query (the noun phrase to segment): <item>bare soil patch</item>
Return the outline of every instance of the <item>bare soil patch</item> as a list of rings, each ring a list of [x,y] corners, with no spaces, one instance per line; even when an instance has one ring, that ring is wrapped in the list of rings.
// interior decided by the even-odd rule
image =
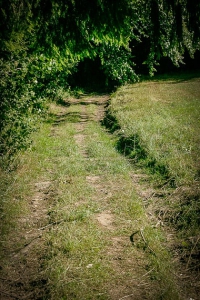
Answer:
[[[113,216],[110,211],[105,211],[97,215],[96,219],[97,217],[97,219],[100,224],[108,229],[112,230],[114,228],[112,224],[113,224]]]

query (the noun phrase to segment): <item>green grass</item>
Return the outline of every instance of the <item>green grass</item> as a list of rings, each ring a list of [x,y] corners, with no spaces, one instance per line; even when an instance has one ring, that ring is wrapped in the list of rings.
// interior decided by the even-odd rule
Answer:
[[[158,162],[168,170],[169,176],[173,177],[177,185],[186,184],[190,184],[199,178],[200,148],[199,150],[200,140],[199,134],[200,124],[199,114],[200,108],[200,79],[193,79],[191,80],[182,82],[170,81],[150,81],[132,85],[128,85],[121,88],[113,95],[110,106],[110,110],[117,121],[121,128],[121,133],[126,137],[139,137],[139,141],[140,145],[144,150],[150,160]],[[134,151],[131,156],[134,157]]]
[[[198,236],[200,228],[199,214],[200,208],[199,195],[200,163],[200,89],[200,78],[188,79],[184,77],[169,78],[145,81],[137,84],[123,86],[114,93],[109,104],[107,119],[103,122],[114,131],[117,139],[116,148],[122,153],[129,158],[135,166],[150,174],[153,185],[166,194],[159,202],[152,200],[151,204],[157,214],[163,218],[163,221],[177,230],[177,235],[176,246],[182,254],[183,259],[187,262],[188,257],[196,257],[191,253],[198,253],[200,245]],[[194,258],[191,268],[196,270]]]
[[[77,124],[80,120],[82,109],[80,104],[68,106],[52,105],[49,121],[42,126],[40,131],[34,134],[32,146],[21,158],[20,166],[10,176],[10,181],[17,176],[12,186],[12,193],[7,196],[8,207],[4,207],[4,213],[9,222],[9,204],[12,208],[17,189],[28,213],[28,208],[26,204],[26,196],[34,193],[34,182],[50,180],[53,192],[50,196],[47,213],[49,225],[43,234],[45,252],[42,259],[42,275],[47,281],[47,287],[48,293],[44,299],[53,300],[84,299],[99,299],[106,300],[124,297],[138,291],[146,298],[154,300],[158,299],[173,300],[181,299],[181,291],[178,291],[177,284],[174,274],[175,270],[164,233],[161,229],[156,227],[155,221],[149,219],[145,210],[144,204],[134,188],[131,176],[133,169],[132,163],[116,151],[117,136],[110,135],[100,124],[90,119],[82,130],[84,137],[84,145],[78,144],[74,136],[77,132]],[[98,216],[106,212],[112,219],[111,228],[103,226],[98,222]],[[17,225],[17,218],[24,215],[23,206],[19,205],[11,215]],[[84,111],[94,116],[97,109],[97,105],[91,104],[86,106]],[[9,223],[9,229],[5,227],[4,234],[12,235],[14,224]],[[129,120],[126,132],[125,127],[121,126],[127,136],[131,125]],[[135,231],[134,244],[130,242],[130,237]],[[124,93],[131,85],[118,90]],[[82,156],[83,145],[88,157]],[[119,113],[123,112],[122,101]],[[126,107],[125,112],[130,109]],[[22,190],[25,183],[26,188]],[[94,183],[90,178],[94,178]]]
[[[27,199],[28,199],[33,195],[34,191],[34,184],[41,181],[45,179],[51,180],[51,174],[46,172],[46,170],[50,169],[49,156],[51,150],[50,146],[51,142],[49,137],[50,133],[50,124],[43,124],[40,129],[40,137],[38,140],[38,132],[31,135],[33,141],[30,148],[25,152],[20,152],[6,169],[1,169],[0,176],[0,190],[1,196],[0,200],[1,210],[1,223],[2,235],[7,234],[11,230],[12,232],[13,227],[17,226],[17,219],[23,214],[28,214],[29,208]]]
[[[168,252],[161,246],[163,237],[158,230],[148,223],[142,203],[135,193],[130,175],[132,168],[131,164],[115,150],[116,138],[109,135],[97,122],[89,121],[81,133],[85,136],[84,147],[88,157],[81,156],[81,147],[72,136],[75,132],[75,125],[71,122],[63,122],[59,124],[54,139],[56,150],[52,150],[51,159],[54,166],[54,179],[56,183],[57,196],[54,203],[49,211],[50,223],[58,224],[53,226],[47,235],[48,252],[44,271],[49,280],[49,288],[50,292],[49,299],[113,299],[111,287],[116,288],[119,283],[124,284],[133,280],[143,280],[142,275],[152,269],[151,278],[147,275],[147,282],[158,287],[154,290],[151,288],[147,289],[146,294],[151,299],[159,299],[164,285],[166,289],[163,299],[178,299],[178,295],[172,274],[169,273],[169,267],[173,268]],[[128,240],[122,254],[133,263],[138,273],[134,273],[131,266],[124,266],[124,275],[114,269],[113,264],[113,241],[116,238]],[[135,247],[131,245],[129,237],[134,230],[139,230],[143,228],[147,239],[149,239],[146,233],[151,230],[152,239],[148,241],[157,254],[156,264],[154,254],[150,253],[140,235]],[[113,218],[113,231],[104,229],[97,223],[97,215],[109,211]],[[134,257],[143,256],[143,271],[135,265]],[[88,175],[99,179],[97,186],[89,183],[87,179]],[[80,112],[82,108],[78,105],[68,107],[68,112]],[[96,105],[87,105],[87,110],[91,115],[95,115]],[[161,262],[165,256],[165,263]]]
[[[173,267],[171,263],[171,257],[166,247],[166,241],[163,232],[154,227],[153,223],[149,223],[149,221],[145,214],[145,210],[141,201],[136,194],[131,180],[130,179],[130,174],[132,170],[132,165],[124,158],[118,155],[115,148],[117,137],[108,135],[96,124],[91,123],[87,128],[87,133],[89,137],[87,140],[88,152],[91,156],[98,159],[94,166],[89,170],[96,174],[103,174],[105,177],[105,181],[111,184],[114,181],[117,187],[116,194],[113,195],[112,200],[108,204],[114,213],[118,223],[121,224],[121,228],[118,233],[122,235],[129,235],[133,227],[136,231],[143,232],[143,237],[140,236],[136,244],[139,249],[143,249],[149,253],[149,264],[148,268],[152,270],[151,275],[152,280],[159,281],[160,285],[157,291],[154,295],[155,299],[162,297],[162,299],[178,299],[179,297],[172,273]],[[145,242],[143,238],[145,235]]]

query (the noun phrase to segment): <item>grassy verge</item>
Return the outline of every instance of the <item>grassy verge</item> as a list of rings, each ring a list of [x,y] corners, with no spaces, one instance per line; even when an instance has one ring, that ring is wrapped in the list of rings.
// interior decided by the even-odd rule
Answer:
[[[48,217],[46,214],[46,206],[51,205],[51,192],[53,189],[53,180],[51,170],[52,165],[49,161],[49,157],[51,150],[52,141],[50,137],[50,130],[51,124],[43,124],[39,132],[32,134],[33,143],[31,148],[24,153],[20,153],[8,168],[1,170],[0,177],[0,226],[0,262],[0,292],[2,297],[22,299],[28,295],[28,299],[38,299],[39,296],[42,297],[46,294],[46,279],[41,271],[41,266],[46,250],[45,239],[45,235],[41,229],[48,224]],[[48,184],[48,188],[42,185]]]
[[[200,125],[199,113],[200,109],[200,78],[195,78],[187,80],[184,78],[165,78],[165,80],[159,80],[145,81],[138,84],[123,86],[112,97],[108,110],[108,115],[104,122],[119,137],[116,146],[122,153],[126,155],[139,167],[145,167],[147,171],[151,174],[156,186],[160,186],[165,189],[168,187],[170,196],[165,197],[156,209],[159,216],[162,216],[163,220],[172,223],[178,231],[180,251],[184,252],[186,261],[188,261],[188,256],[193,257],[198,257],[200,220],[199,219],[200,204],[199,200],[200,158],[200,139],[199,135]],[[194,264],[190,268],[196,268]]]
[[[112,112],[112,114],[117,120],[124,137],[132,137],[136,142],[136,146],[130,154],[132,158],[137,158],[137,147],[138,143],[152,161],[154,160],[165,166],[170,174],[175,180],[178,185],[183,184],[189,184],[199,178],[199,133],[199,124],[200,88],[199,79],[182,82],[171,81],[165,82],[144,82],[139,84],[126,86],[118,90],[113,97],[109,108]]]

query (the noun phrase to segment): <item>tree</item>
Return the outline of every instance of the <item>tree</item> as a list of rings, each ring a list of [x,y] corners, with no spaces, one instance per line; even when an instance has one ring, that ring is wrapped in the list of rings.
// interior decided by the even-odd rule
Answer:
[[[191,57],[200,49],[200,2],[195,0],[81,0],[0,0],[0,95],[1,99],[0,108],[0,153],[8,152],[12,154],[26,144],[26,140],[36,119],[39,120],[46,101],[51,97],[56,97],[59,90],[68,88],[69,77],[75,73],[78,63],[87,59],[100,59],[102,68],[107,78],[107,82],[113,82],[118,85],[127,82],[137,80],[137,75],[134,69],[138,59],[148,66],[151,76],[156,71],[156,67],[162,57],[169,57],[176,66],[183,62],[186,49]],[[144,57],[137,50],[137,45],[141,45],[140,49],[145,48]]]

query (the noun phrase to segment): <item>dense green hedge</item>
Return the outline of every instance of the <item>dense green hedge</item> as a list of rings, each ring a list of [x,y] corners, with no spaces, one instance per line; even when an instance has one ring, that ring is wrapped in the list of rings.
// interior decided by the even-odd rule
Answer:
[[[46,57],[42,54],[39,55],[23,56],[13,56],[8,59],[0,59],[0,93],[1,97],[0,108],[0,154],[7,158],[11,157],[20,149],[26,148],[29,144],[29,134],[38,127],[40,122],[45,116],[48,100],[55,100],[61,95],[62,91],[68,89],[67,79],[71,69],[77,64],[66,59],[59,61],[59,57],[55,58],[50,58]]]

